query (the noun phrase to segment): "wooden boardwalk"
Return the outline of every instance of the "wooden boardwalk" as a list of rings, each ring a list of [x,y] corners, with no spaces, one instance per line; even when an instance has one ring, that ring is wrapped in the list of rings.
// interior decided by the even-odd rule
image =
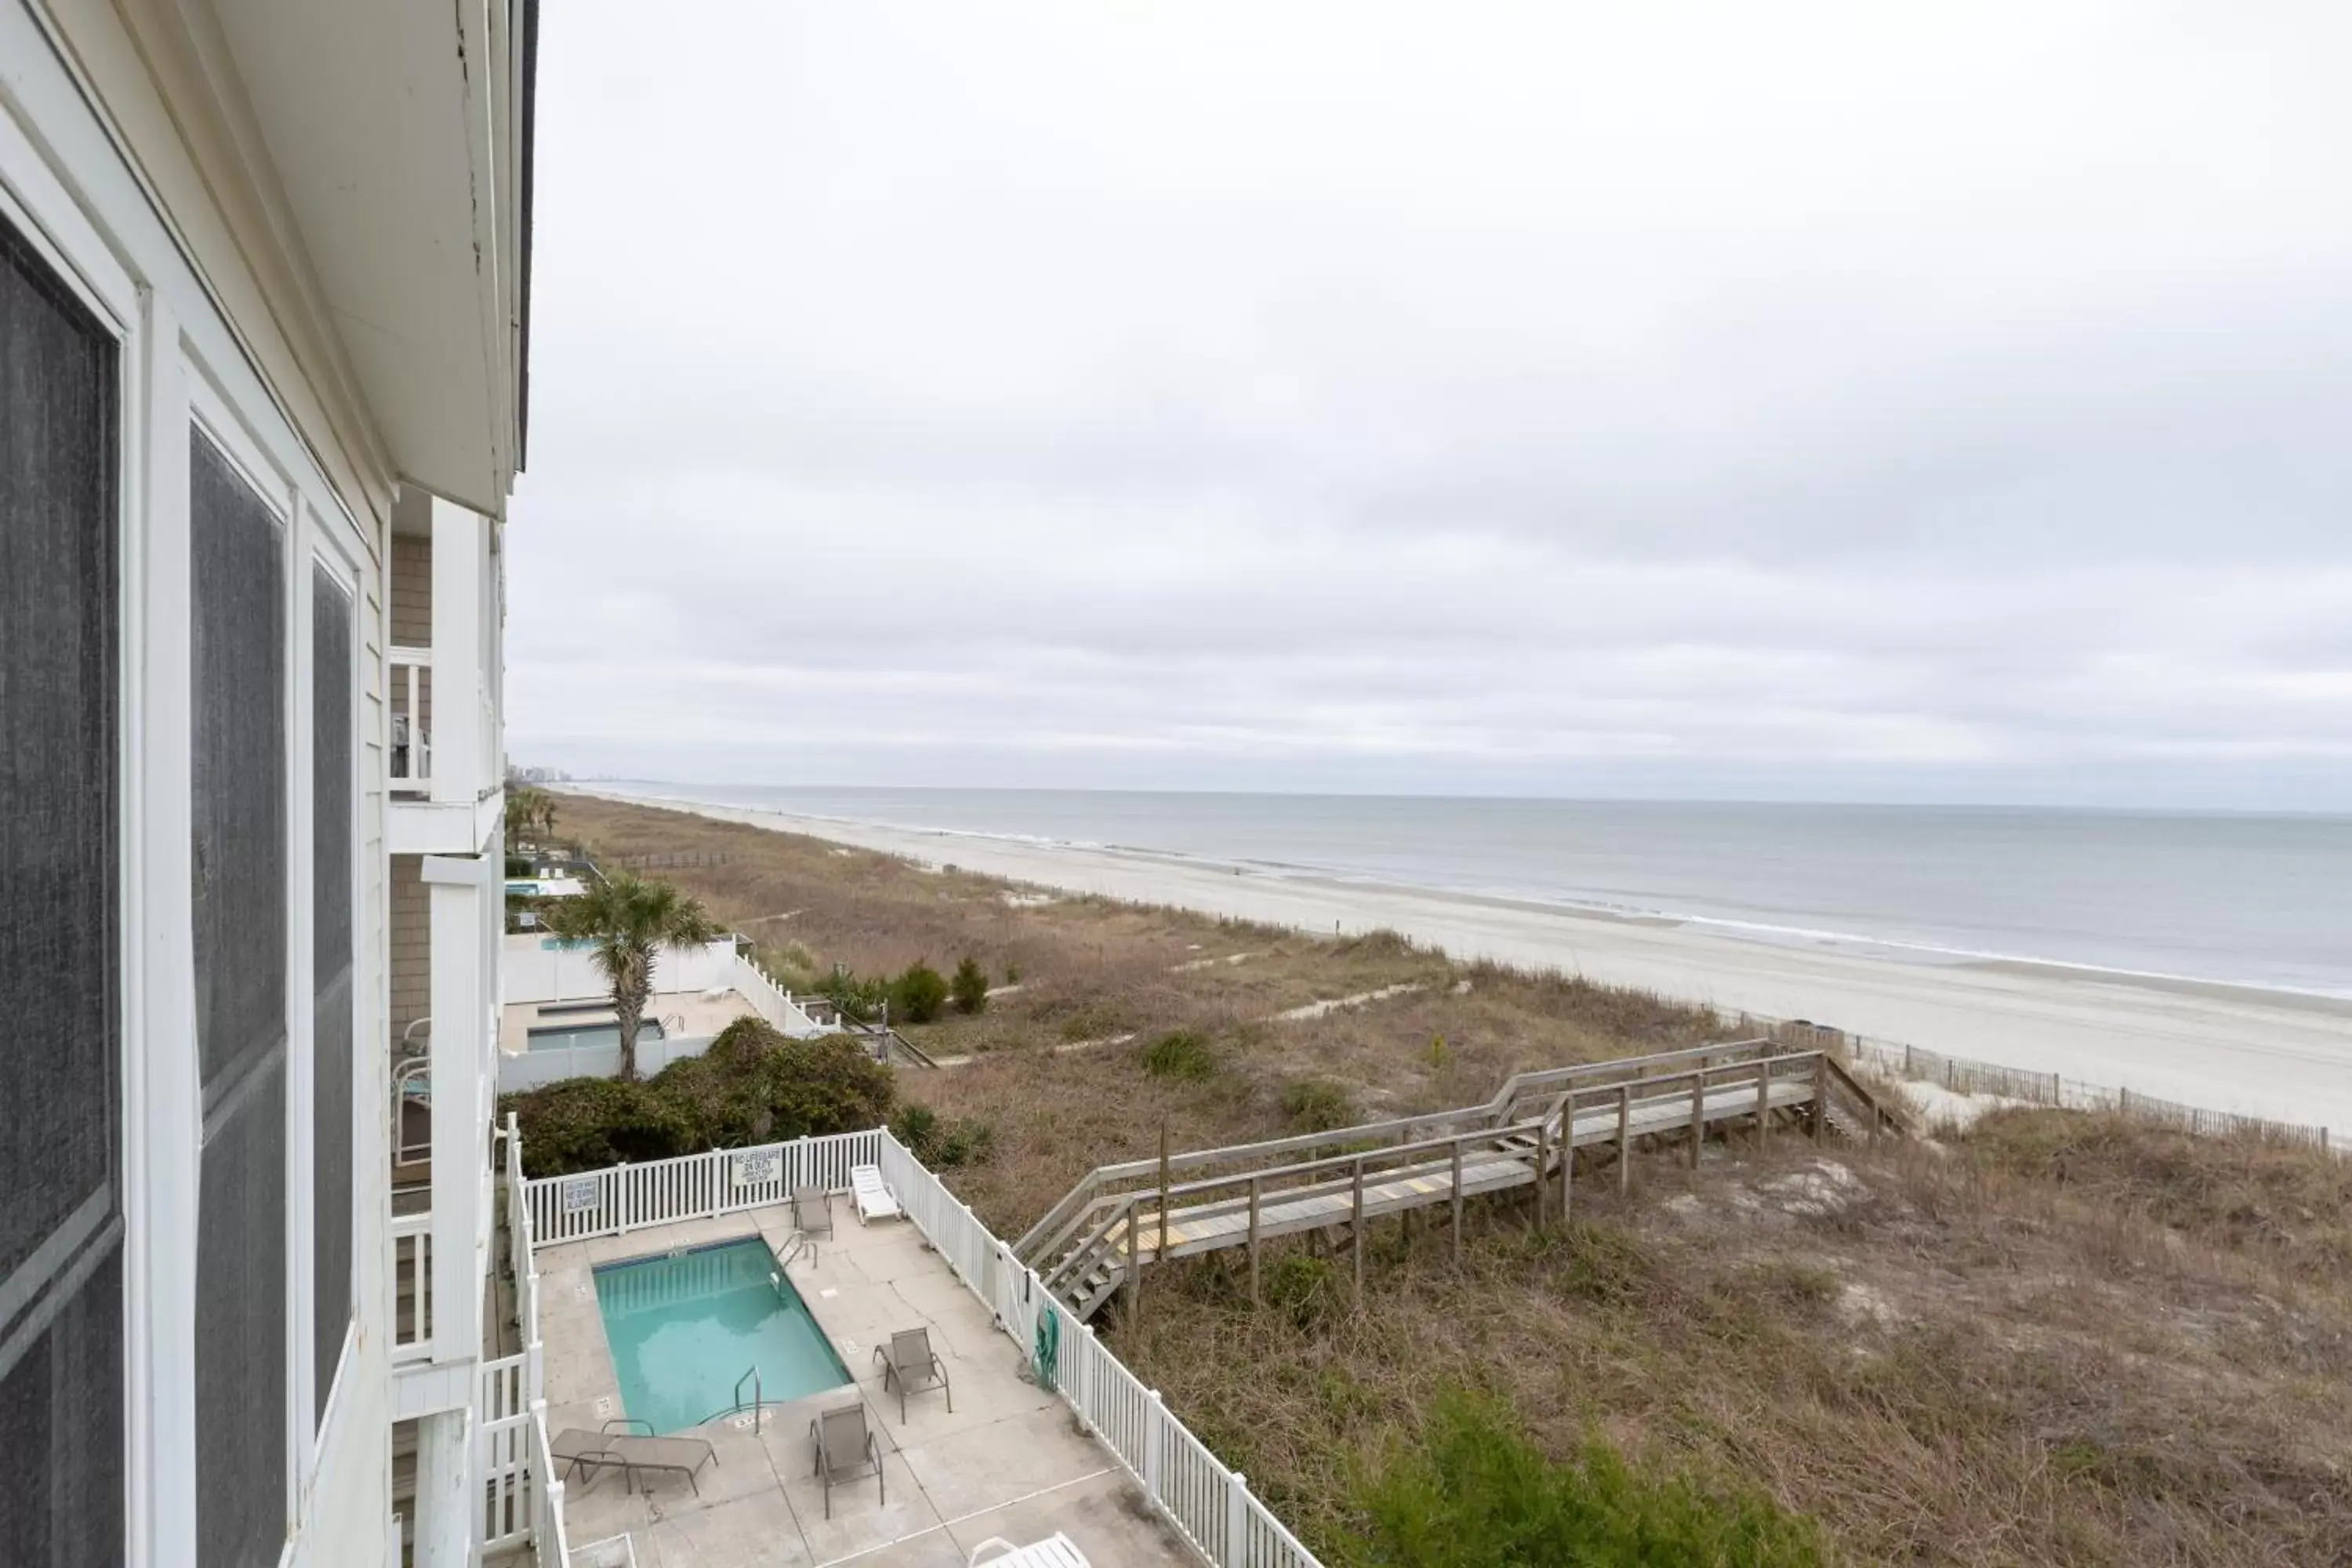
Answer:
[[[1517,1076],[1486,1106],[1098,1169],[1023,1239],[1015,1249],[1083,1319],[1122,1289],[1139,1293],[1144,1266],[1229,1248],[1247,1247],[1254,1290],[1260,1246],[1269,1239],[1311,1232],[1347,1241],[1360,1287],[1363,1228],[1371,1219],[1431,1208],[1450,1209],[1458,1250],[1465,1199],[1532,1187],[1534,1224],[1571,1205],[1578,1151],[1608,1149],[1622,1189],[1633,1151],[1643,1142],[1686,1139],[1693,1159],[1707,1132],[1748,1126],[1760,1138],[1793,1122],[1817,1140],[1832,1128],[1866,1138],[1900,1126],[1825,1053],[1748,1041]]]

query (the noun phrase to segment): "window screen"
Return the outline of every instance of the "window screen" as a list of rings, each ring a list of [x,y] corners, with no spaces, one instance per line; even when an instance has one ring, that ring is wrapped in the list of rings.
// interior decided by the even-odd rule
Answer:
[[[325,566],[314,566],[312,595],[312,668],[314,954],[313,1160],[314,1173],[315,1414],[322,1418],[352,1317],[353,1037],[353,950],[352,908],[354,841],[352,787],[352,607],[351,598]]]
[[[279,1558],[287,1514],[286,983],[287,968],[285,694],[286,651],[284,530],[267,504],[202,432],[191,432],[191,518],[194,971],[204,1124],[197,1236],[196,1434],[197,1561],[208,1568],[265,1568]]]
[[[0,1560],[34,1568],[94,1568],[121,1563],[124,1541],[121,1221],[116,1181],[120,1098],[117,582],[118,348],[21,234],[0,217]]]

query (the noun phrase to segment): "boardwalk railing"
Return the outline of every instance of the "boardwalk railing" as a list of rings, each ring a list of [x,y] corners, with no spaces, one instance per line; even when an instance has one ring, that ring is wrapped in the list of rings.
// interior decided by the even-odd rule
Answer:
[[[1024,1352],[1038,1380],[1054,1387],[1090,1432],[1113,1453],[1160,1513],[1215,1568],[1321,1568],[1318,1561],[1252,1492],[1244,1475],[1228,1468],[1103,1344],[985,1225],[887,1131],[876,1131],[705,1153],[580,1175],[546,1177],[524,1183],[525,1240],[566,1241],[782,1203],[797,1184],[845,1190],[852,1165],[876,1164],[909,1219]],[[549,1550],[551,1526],[542,1523],[536,1540],[541,1565],[562,1563]],[[1040,1328],[1048,1319],[1052,1357],[1040,1363]],[[518,1279],[535,1278],[526,1258],[518,1262]],[[543,1405],[535,1437],[544,1454]],[[541,1488],[558,1494],[554,1531],[561,1529],[560,1488]]]

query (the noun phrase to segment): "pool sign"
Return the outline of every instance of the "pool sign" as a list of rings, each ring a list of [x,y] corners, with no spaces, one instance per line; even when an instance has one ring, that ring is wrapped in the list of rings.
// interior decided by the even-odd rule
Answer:
[[[567,1215],[593,1210],[598,1206],[598,1180],[593,1175],[566,1178],[560,1190],[561,1212]]]
[[[772,1184],[780,1179],[781,1152],[776,1150],[738,1153],[734,1160],[734,1184],[738,1187]]]

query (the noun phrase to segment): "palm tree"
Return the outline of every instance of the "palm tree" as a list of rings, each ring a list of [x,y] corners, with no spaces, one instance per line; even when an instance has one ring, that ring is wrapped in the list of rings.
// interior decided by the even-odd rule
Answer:
[[[509,787],[505,807],[509,846],[513,847],[526,841],[544,843],[552,834],[555,823],[557,804],[552,794],[535,785],[523,784]]]
[[[594,962],[609,984],[619,1032],[621,1080],[636,1079],[636,1039],[658,950],[665,945],[690,945],[716,941],[723,932],[698,900],[669,883],[640,879],[624,872],[595,880],[583,896],[555,901],[549,925],[561,937],[594,942]]]

